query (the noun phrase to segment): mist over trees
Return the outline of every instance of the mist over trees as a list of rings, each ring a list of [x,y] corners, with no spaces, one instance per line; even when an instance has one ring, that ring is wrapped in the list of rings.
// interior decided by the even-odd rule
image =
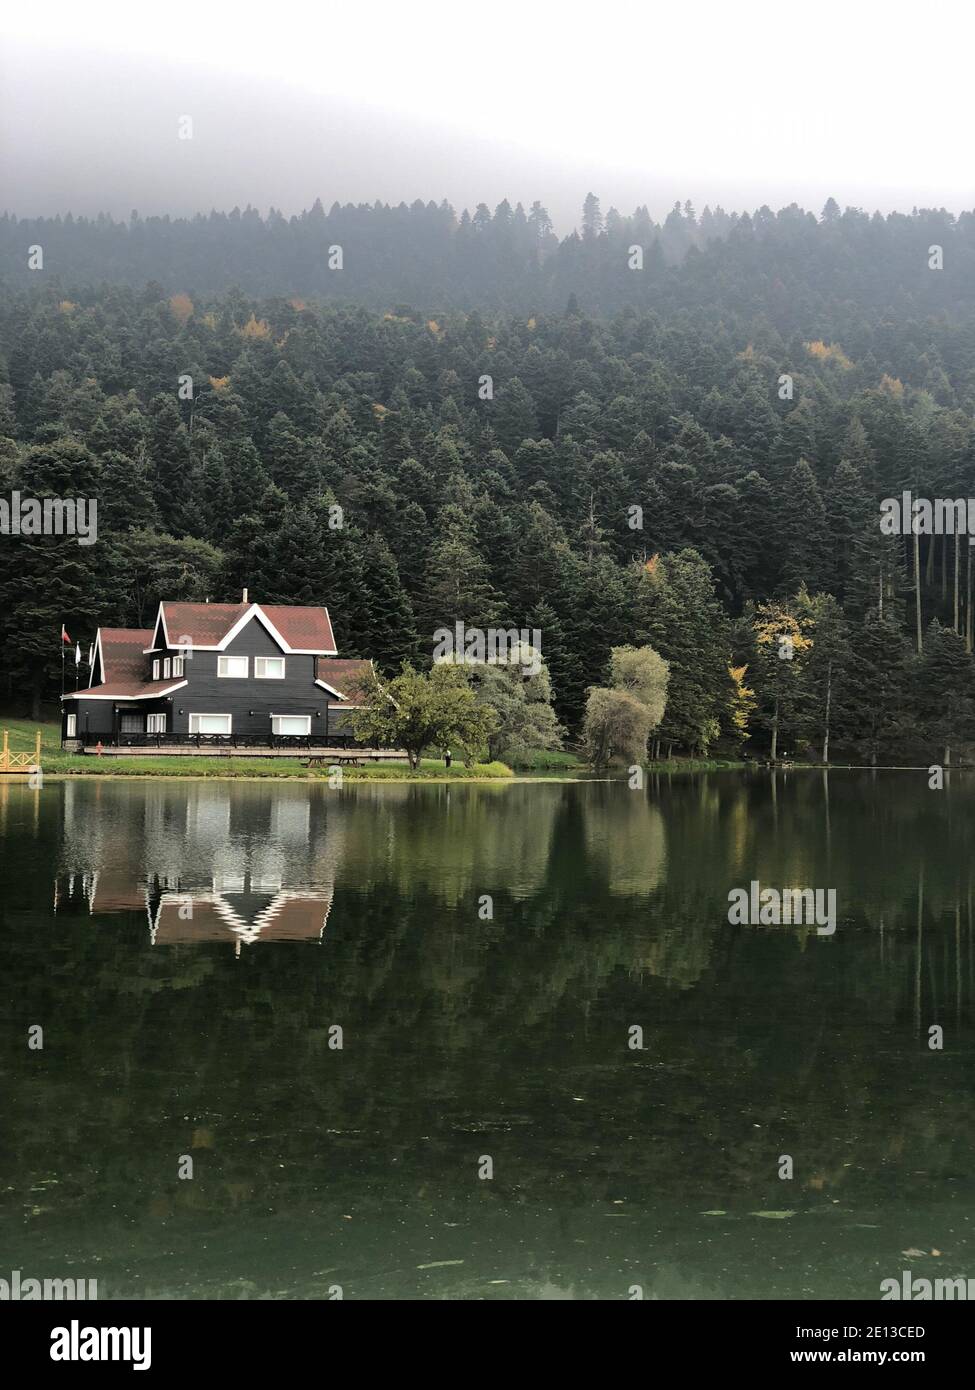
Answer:
[[[39,278],[29,267],[29,247],[42,247],[45,279],[56,278],[65,289],[104,282],[139,287],[155,281],[167,292],[188,291],[194,298],[238,289],[252,296],[301,296],[391,309],[403,303],[427,313],[473,308],[533,312],[562,312],[572,295],[588,313],[606,314],[642,306],[660,313],[762,314],[782,331],[800,330],[818,338],[816,315],[827,314],[831,331],[846,328],[857,305],[876,311],[948,312],[975,301],[975,213],[927,209],[882,215],[827,202],[820,215],[791,204],[774,212],[767,206],[742,213],[678,202],[662,221],[654,221],[644,205],[625,215],[613,208],[604,211],[592,192],[585,199],[578,229],[559,239],[541,202],[457,210],[446,202],[315,205],[289,218],[273,208],[265,214],[250,206],[184,218],[132,214],[127,222],[108,217],[19,218],[10,210],[0,216],[0,283],[27,285]],[[928,247],[941,246],[946,273],[929,274]]]

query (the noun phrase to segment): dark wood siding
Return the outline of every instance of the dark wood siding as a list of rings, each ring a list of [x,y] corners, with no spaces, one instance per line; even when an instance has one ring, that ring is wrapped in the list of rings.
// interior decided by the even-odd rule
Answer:
[[[169,726],[174,732],[189,733],[190,713],[231,714],[234,734],[271,734],[271,714],[311,716],[311,733],[323,733],[328,692],[315,684],[315,655],[284,653],[256,616],[223,652],[195,650],[185,658],[184,679],[189,683],[172,696],[173,717]],[[256,656],[285,657],[285,679],[254,679],[254,660]],[[220,655],[248,656],[248,677],[244,679],[217,676]],[[161,658],[180,654],[171,650],[160,653]]]

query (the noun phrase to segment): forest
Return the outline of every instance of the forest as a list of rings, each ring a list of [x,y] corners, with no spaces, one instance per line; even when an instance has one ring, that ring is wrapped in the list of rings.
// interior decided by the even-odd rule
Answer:
[[[828,203],[818,216],[795,207],[736,215],[678,205],[663,223],[602,210],[590,194],[577,231],[559,241],[541,204],[456,215],[447,205],[314,209],[295,219],[247,212],[171,221],[0,218],[0,494],[98,499],[98,544],[82,548],[66,537],[8,538],[0,549],[0,614],[6,654],[0,696],[35,713],[59,693],[61,624],[86,647],[98,625],[145,625],[160,598],[258,601],[329,605],[341,654],[370,656],[390,675],[406,660],[429,666],[435,629],[456,624],[539,629],[559,722],[576,738],[590,688],[606,682],[613,647],[650,645],[669,665],[667,705],[653,745],[661,754],[739,754],[886,763],[962,760],[974,740],[972,562],[967,536],[884,534],[880,509],[887,498],[968,498],[975,476],[975,215],[932,210],[884,217]],[[331,247],[341,246],[342,269],[329,270]]]

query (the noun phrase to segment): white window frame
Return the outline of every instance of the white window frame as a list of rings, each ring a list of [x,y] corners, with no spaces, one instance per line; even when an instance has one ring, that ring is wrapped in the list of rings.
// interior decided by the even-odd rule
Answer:
[[[146,720],[146,733],[166,733],[166,711],[147,713]]]
[[[249,675],[249,657],[245,656],[225,654],[218,656],[217,669],[217,674],[219,678],[247,679]],[[244,666],[243,674],[235,673],[224,668],[231,662],[242,662]]]
[[[283,656],[277,657],[254,657],[254,679],[285,679],[286,671],[286,661]],[[280,663],[281,669],[279,674],[269,674],[266,669],[267,663]]]
[[[184,674],[184,658],[181,656],[172,658],[172,676],[181,678]]]
[[[160,659],[154,659],[152,663],[152,677],[153,681],[158,681],[160,678]]]
[[[171,679],[171,658],[165,658],[163,662],[163,679]]]
[[[65,738],[77,738],[77,712],[68,712],[66,719],[66,729]]]
[[[189,734],[232,734],[232,715],[228,713],[191,712],[189,716]],[[221,719],[226,721],[226,727],[222,729],[199,729],[199,722],[202,718],[204,720]]]
[[[277,714],[271,713],[272,734],[276,736],[283,736],[287,735],[296,736],[308,736],[311,732],[311,715]],[[303,730],[282,730],[278,726],[280,720],[302,720],[306,726]]]

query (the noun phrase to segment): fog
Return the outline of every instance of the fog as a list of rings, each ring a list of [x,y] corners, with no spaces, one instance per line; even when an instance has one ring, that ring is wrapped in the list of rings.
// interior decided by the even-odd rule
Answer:
[[[975,204],[967,137],[967,17],[962,6],[943,5],[931,19],[913,7],[902,24],[895,5],[822,3],[809,13],[759,0],[743,7],[697,5],[680,14],[610,1],[585,12],[501,1],[483,9],[444,4],[345,6],[206,4],[199,8],[103,3],[80,6],[52,0],[0,18],[0,209],[26,216],[60,213],[183,214],[248,205],[294,213],[314,202],[448,200],[457,208],[541,199],[562,233],[574,225],[587,190],[626,213],[642,203],[658,218],[678,199],[739,209],[797,201],[818,211],[827,197],[882,211],[930,204],[956,210]],[[192,118],[192,139],[179,138],[181,117]]]

